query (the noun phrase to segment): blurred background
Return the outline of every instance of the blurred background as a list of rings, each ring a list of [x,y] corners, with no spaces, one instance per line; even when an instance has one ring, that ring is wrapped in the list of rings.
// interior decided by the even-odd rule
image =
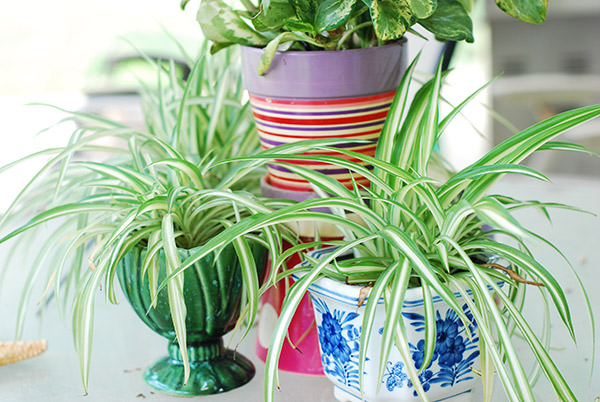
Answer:
[[[193,46],[199,40],[200,30],[195,22],[193,3],[186,12],[180,11],[178,0],[88,0],[84,1],[68,0],[17,2],[1,0],[2,10],[0,17],[0,64],[2,73],[0,77],[0,95],[22,95],[48,93],[80,92],[87,89],[98,89],[100,79],[107,73],[112,61],[121,56],[138,54],[127,41],[150,54],[177,55],[177,50],[162,29],[167,30],[181,41]]]
[[[32,151],[64,144],[73,130],[63,125],[38,134],[42,130],[54,124],[66,115],[57,110],[42,106],[30,106],[32,102],[50,104],[70,110],[80,110],[103,114],[111,118],[134,124],[139,123],[141,110],[134,91],[139,79],[152,69],[137,60],[141,51],[152,57],[182,57],[170,34],[188,49],[197,49],[201,33],[196,23],[193,4],[183,13],[177,0],[69,0],[17,2],[0,0],[0,113],[2,146],[0,150],[0,166]],[[5,175],[0,174],[0,211],[4,210],[20,188],[40,165],[33,162]]]
[[[139,79],[145,79],[145,63],[139,60],[140,51],[151,57],[182,59],[173,37],[193,55],[201,40],[201,32],[195,21],[196,0],[191,1],[186,11],[180,10],[178,0],[90,0],[82,1],[70,0],[11,2],[0,0],[3,11],[0,15],[0,117],[4,147],[0,147],[0,166],[29,151],[64,142],[69,130],[45,133],[33,139],[36,133],[60,119],[60,113],[54,109],[23,105],[30,102],[48,103],[69,109],[98,113],[132,124],[140,124],[140,111],[135,91]],[[491,0],[475,0],[473,17],[476,42],[472,44],[461,43],[456,46],[450,60],[451,71],[443,94],[451,103],[457,103],[493,77],[501,77],[465,110],[463,117],[440,143],[440,150],[456,169],[468,165],[493,145],[535,122],[567,109],[600,102],[600,0],[554,0],[549,3],[547,22],[538,26],[517,21],[499,12]],[[568,153],[540,154],[530,164],[545,171],[582,175],[600,175],[600,160],[586,155]],[[423,78],[432,72],[444,47],[433,40],[426,41],[409,34],[409,52],[411,57],[421,50],[425,54],[420,66]],[[600,153],[600,122],[592,122],[569,133],[567,137]],[[10,176],[11,183],[21,183],[27,175],[24,170],[21,177]],[[5,186],[5,196],[0,198],[0,211],[12,189]]]

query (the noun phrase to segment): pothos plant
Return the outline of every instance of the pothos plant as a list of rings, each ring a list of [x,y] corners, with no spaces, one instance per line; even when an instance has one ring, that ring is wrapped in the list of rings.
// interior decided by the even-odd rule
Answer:
[[[265,48],[260,75],[268,68],[276,50],[335,50],[370,47],[400,39],[407,32],[415,32],[412,26],[419,25],[434,34],[437,39],[445,41],[461,41],[474,42],[470,14],[473,0],[260,0],[256,5],[250,0],[241,0],[245,9],[237,10],[225,0],[202,0],[197,13],[197,19],[206,38],[213,42],[213,52],[234,44]],[[540,23],[545,20],[547,0],[495,0],[498,7],[511,16],[527,22]],[[181,6],[185,7],[189,0],[181,0]]]
[[[1,167],[0,172],[6,172],[31,159],[48,158],[46,162],[26,185],[0,219],[0,245],[6,247],[10,239],[25,240],[27,236],[38,236],[36,255],[23,290],[16,337],[20,338],[29,300],[36,278],[46,278],[45,302],[52,293],[62,315],[71,313],[75,346],[80,359],[81,376],[87,391],[92,339],[95,295],[101,285],[108,302],[117,303],[114,281],[119,262],[136,246],[147,249],[143,267],[154,303],[159,291],[159,255],[166,255],[166,273],[173,272],[178,264],[177,248],[191,249],[202,244],[247,213],[243,206],[235,208],[230,204],[211,199],[209,193],[215,189],[233,192],[258,191],[261,171],[257,170],[231,180],[225,180],[237,167],[236,163],[218,164],[223,160],[242,155],[251,155],[260,149],[248,104],[242,101],[243,95],[234,52],[227,51],[217,57],[209,55],[205,45],[196,60],[186,55],[191,71],[186,81],[177,76],[173,63],[158,63],[148,59],[156,68],[156,81],[141,90],[146,128],[140,131],[94,115],[71,112],[65,120],[78,122],[67,145],[38,152]],[[163,284],[169,294],[169,305],[178,341],[189,376],[185,331],[186,308],[183,295],[182,276]],[[257,270],[253,262],[243,259],[241,268],[247,296],[242,306],[254,315],[257,303]],[[246,255],[251,252],[248,241],[263,242],[257,232],[235,242],[235,252]],[[14,254],[12,263],[2,264],[2,269],[11,269],[11,265],[24,266],[27,253]]]
[[[481,372],[486,402],[491,399],[493,376],[498,376],[510,401],[534,401],[532,386],[523,369],[525,361],[515,350],[513,338],[517,336],[525,340],[538,366],[549,380],[560,401],[577,401],[576,397],[550,356],[547,338],[538,336],[524,315],[526,290],[540,291],[549,308],[555,308],[570,334],[574,336],[570,307],[563,288],[552,272],[537,261],[528,244],[532,241],[547,245],[550,250],[562,255],[550,242],[523,226],[511,213],[516,210],[535,209],[547,215],[550,208],[578,209],[560,203],[514,199],[508,196],[488,192],[503,175],[515,174],[538,180],[549,181],[539,172],[520,163],[532,153],[542,150],[564,150],[589,152],[585,147],[554,140],[558,135],[575,126],[600,115],[600,105],[567,111],[530,127],[499,144],[471,165],[455,173],[448,171],[444,178],[433,178],[431,169],[436,160],[435,145],[450,123],[476,94],[472,95],[441,119],[440,112],[442,74],[440,68],[433,79],[422,86],[411,102],[406,100],[416,61],[410,66],[398,90],[381,135],[375,158],[329,146],[317,146],[323,150],[345,153],[347,158],[323,155],[285,155],[285,159],[302,159],[334,164],[371,179],[369,188],[355,186],[349,189],[324,175],[299,166],[277,162],[285,150],[275,148],[249,159],[249,164],[278,163],[309,180],[322,197],[297,203],[289,202],[276,210],[253,208],[255,212],[208,241],[182,264],[173,275],[185,269],[208,253],[218,250],[243,235],[272,226],[304,221],[320,221],[335,224],[345,235],[344,240],[326,242],[339,248],[319,260],[308,260],[309,265],[284,271],[272,281],[299,271],[305,273],[291,288],[283,302],[282,311],[272,336],[265,371],[265,400],[271,402],[277,379],[277,363],[292,315],[310,285],[323,276],[370,289],[362,324],[358,373],[364,372],[367,345],[371,336],[378,328],[374,327],[375,307],[382,296],[385,301],[385,323],[381,348],[381,365],[378,369],[380,384],[385,372],[385,363],[392,348],[398,348],[416,391],[423,400],[427,400],[419,375],[430,363],[435,350],[436,326],[433,298],[436,293],[453,310],[467,329],[471,321],[455,297],[455,291],[462,295],[479,327],[479,348],[482,361]],[[424,357],[420,367],[413,366],[401,312],[406,289],[419,286],[424,299]],[[323,244],[316,242],[296,245],[278,256],[273,266],[281,265],[289,255]],[[222,193],[241,205],[253,206],[251,199]],[[587,295],[579,280],[587,305],[594,332],[593,317]],[[352,257],[339,258],[349,251],[353,251]],[[320,212],[317,208],[329,208],[331,213]],[[372,170],[355,161],[368,162]],[[501,289],[499,280],[509,285]]]

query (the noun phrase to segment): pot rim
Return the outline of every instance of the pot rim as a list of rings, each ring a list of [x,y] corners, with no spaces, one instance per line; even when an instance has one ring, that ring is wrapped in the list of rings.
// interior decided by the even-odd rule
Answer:
[[[304,55],[307,57],[317,57],[325,55],[343,54],[348,55],[352,53],[356,53],[368,51],[377,51],[374,49],[380,49],[379,51],[384,51],[381,49],[406,45],[407,40],[404,36],[395,41],[390,42],[380,46],[375,46],[363,48],[332,50],[300,50],[276,51],[275,54],[280,55],[287,54],[285,55],[299,56]],[[257,47],[245,45],[239,45],[248,51],[262,54],[264,51],[264,47]]]
[[[364,286],[348,284],[328,277],[322,276],[310,285],[308,289],[311,293],[333,299],[341,303],[353,305],[355,308],[358,304],[361,290]],[[408,308],[423,306],[423,300],[422,287],[407,288],[403,308]],[[312,257],[319,259],[322,255],[330,253],[338,247],[334,246],[311,251],[307,254]],[[433,290],[431,290],[433,304],[445,301]],[[309,272],[299,272],[291,274],[294,280],[299,280]],[[304,261],[293,268],[298,268],[306,266],[308,262]],[[502,288],[507,285],[503,280],[496,283]],[[364,307],[370,296],[364,298],[362,306]],[[384,299],[382,296],[377,304],[384,304]],[[459,292],[453,292],[456,297],[463,297]],[[472,291],[467,289],[467,294],[471,295]]]
[[[298,51],[276,52],[269,68],[263,75],[258,75],[258,66],[265,49],[245,46],[241,48],[242,65],[241,70],[243,84],[250,94],[255,96],[279,99],[306,100],[324,100],[342,98],[357,98],[396,91],[407,63],[406,48],[404,41],[377,47],[331,51]]]

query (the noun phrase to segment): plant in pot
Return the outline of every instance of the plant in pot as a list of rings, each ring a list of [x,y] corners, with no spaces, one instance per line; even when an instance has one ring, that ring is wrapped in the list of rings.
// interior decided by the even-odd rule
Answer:
[[[211,192],[216,190],[234,193],[258,192],[261,171],[247,173],[234,181],[227,179],[238,167],[235,163],[222,165],[221,160],[256,152],[258,147],[247,103],[242,102],[243,91],[235,74],[235,56],[232,51],[211,57],[205,49],[190,66],[191,72],[186,82],[176,76],[173,63],[155,63],[157,78],[155,89],[145,88],[142,95],[146,130],[139,131],[99,117],[74,112],[67,120],[77,120],[78,126],[67,145],[39,152],[2,167],[0,171],[6,171],[30,159],[48,156],[48,160],[3,215],[0,243],[6,246],[10,239],[18,237],[23,241],[36,234],[43,238],[37,253],[38,264],[32,265],[21,305],[27,307],[35,277],[48,277],[46,292],[53,290],[58,307],[72,314],[74,342],[79,357],[83,385],[87,389],[93,329],[94,301],[99,287],[103,288],[108,302],[116,303],[115,277],[119,280],[123,293],[143,322],[169,341],[169,357],[159,360],[144,373],[145,382],[161,391],[178,395],[208,394],[226,391],[246,383],[254,374],[254,367],[248,359],[223,347],[222,336],[236,325],[240,314],[252,322],[257,311],[258,285],[265,268],[267,251],[261,230],[238,239],[219,252],[198,260],[190,270],[164,281],[198,246],[249,213],[246,207],[210,198]],[[21,329],[25,315],[22,310],[18,325]],[[96,161],[101,153],[107,157]],[[24,223],[18,221],[33,216]]]
[[[249,0],[241,2],[244,10],[237,10],[225,0],[202,0],[198,8],[197,19],[206,38],[213,42],[213,52],[237,43],[242,46],[242,72],[244,84],[248,89],[261,142],[264,148],[309,138],[347,138],[349,149],[372,156],[385,117],[406,64],[405,34],[418,25],[434,34],[438,40],[473,42],[472,23],[469,14],[472,2],[467,0],[425,0],[389,1],[333,0],[319,1],[297,0],[259,1],[257,5]],[[524,21],[540,23],[545,19],[547,1],[540,0],[498,1],[498,6],[507,13]],[[270,165],[268,181],[276,187],[294,191],[311,190],[308,181],[282,166]],[[318,164],[315,169],[326,170],[328,174],[351,188],[351,177],[330,165]],[[357,176],[353,179],[365,184],[367,179]],[[184,8],[189,0],[182,0],[181,4]]]
[[[235,10],[226,0],[202,0],[196,15],[205,37],[213,42],[213,52],[234,44],[242,45],[242,79],[249,93],[258,134],[264,149],[308,139],[342,138],[346,142],[337,146],[373,157],[382,127],[406,65],[406,42],[404,35],[417,24],[431,32],[440,40],[473,42],[472,24],[469,14],[472,1],[440,0],[381,1],[343,0],[339,1],[267,0],[254,3],[250,0],[241,2],[245,10]],[[280,194],[289,199],[304,200],[315,196],[310,183],[301,175],[281,164],[267,164],[268,174],[264,179],[265,196]],[[532,22],[541,22],[545,19],[546,2],[535,0],[497,2],[501,8],[517,18]],[[356,183],[368,185],[367,178],[358,174],[351,176],[348,171],[332,164],[314,161],[310,163],[287,159],[288,163],[299,163],[326,174],[348,187]],[[318,361],[311,363],[307,358],[311,353],[304,353],[302,366],[319,365]],[[332,149],[326,154],[347,158],[353,158]],[[337,236],[323,232],[317,232],[321,238]],[[272,299],[273,287],[263,299]],[[258,343],[259,356],[266,350]],[[292,357],[298,354],[287,352],[288,345],[284,355]],[[369,165],[363,160],[354,158],[350,160]],[[182,8],[189,2],[182,0]]]
[[[309,252],[303,264],[280,275],[294,275],[298,279],[288,292],[272,338],[265,373],[265,401],[272,401],[277,377],[277,361],[293,312],[306,291],[312,295],[319,332],[324,371],[335,384],[335,396],[342,401],[438,400],[469,401],[476,377],[481,376],[486,401],[491,400],[493,377],[498,376],[510,401],[534,401],[532,387],[522,367],[532,359],[516,353],[513,337],[523,338],[540,370],[544,373],[561,401],[578,400],[549,355],[549,340],[538,336],[524,315],[524,294],[529,288],[542,293],[548,308],[555,308],[572,336],[573,326],[566,291],[551,272],[537,261],[527,245],[531,240],[547,244],[550,250],[559,252],[551,243],[521,225],[510,212],[527,207],[547,213],[549,208],[576,208],[552,202],[523,201],[488,191],[505,174],[517,174],[540,180],[548,180],[540,173],[519,163],[538,150],[567,150],[589,152],[579,145],[555,141],[555,137],[573,127],[600,115],[600,106],[590,106],[560,114],[526,129],[495,147],[476,162],[458,172],[432,172],[439,159],[433,151],[435,143],[474,94],[441,119],[439,110],[442,75],[439,69],[434,78],[421,87],[411,102],[406,101],[414,65],[413,61],[401,83],[384,128],[374,158],[343,150],[346,155],[371,164],[373,172],[354,161],[327,155],[284,155],[288,158],[332,163],[370,179],[371,187],[357,185],[349,189],[322,173],[272,160],[283,158],[282,152],[267,152],[252,158],[251,164],[279,163],[308,179],[322,198],[287,205],[275,211],[255,213],[211,239],[184,262],[180,270],[246,233],[274,225],[313,220],[335,224],[345,235],[344,240],[331,242],[337,247]],[[289,255],[323,243],[316,241],[309,244],[298,244],[280,255],[275,265],[282,263]],[[582,285],[591,319],[591,306]],[[318,150],[331,151],[330,146],[319,146]],[[330,214],[314,208],[330,208]]]

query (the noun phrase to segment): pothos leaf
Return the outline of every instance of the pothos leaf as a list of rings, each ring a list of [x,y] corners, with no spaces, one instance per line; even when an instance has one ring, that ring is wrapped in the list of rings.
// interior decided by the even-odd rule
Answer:
[[[464,40],[469,43],[474,42],[472,21],[462,3],[456,0],[439,0],[436,11],[428,18],[419,20],[419,22],[424,28],[433,33],[438,40],[460,41]]]
[[[533,23],[541,23],[545,21],[548,0],[495,0],[498,7],[509,15],[523,21]]]
[[[296,16],[293,8],[287,0],[271,1],[268,10],[264,7],[251,19],[251,21],[255,29],[260,32],[273,31],[277,31],[283,26],[285,21]]]
[[[317,32],[328,31],[336,28],[346,22],[352,13],[356,0],[325,0],[319,4],[315,16],[314,25]]]
[[[473,4],[473,0],[458,0],[463,6],[467,12],[471,12]]]
[[[422,19],[426,18],[432,15],[435,11],[437,7],[437,0],[407,0],[410,8],[414,14],[417,18]]]
[[[257,32],[250,27],[230,6],[223,1],[219,0],[207,0],[201,2],[197,14],[197,20],[206,38],[215,43],[235,43],[250,46],[265,46],[268,42],[268,38]]]
[[[296,13],[296,16],[301,20],[312,24],[314,22],[317,8],[317,0],[289,0]]]
[[[411,9],[405,0],[373,0],[370,4],[370,11],[377,37],[381,40],[392,40],[400,38],[414,23],[416,19],[412,13]]]
[[[290,18],[283,22],[284,26],[291,31],[294,31],[306,33],[315,36],[317,32],[316,31],[314,26],[310,23],[299,20],[295,18]]]

